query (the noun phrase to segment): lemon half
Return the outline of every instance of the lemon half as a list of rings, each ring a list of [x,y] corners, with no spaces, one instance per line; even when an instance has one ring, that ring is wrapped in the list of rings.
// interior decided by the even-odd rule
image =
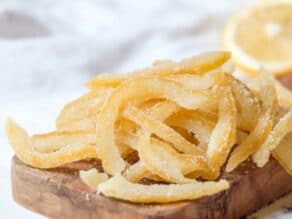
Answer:
[[[273,1],[262,1],[251,7],[246,9],[244,9],[230,19],[224,30],[223,37],[223,45],[224,49],[231,50],[234,60],[242,70],[252,74],[263,68],[275,75],[278,75],[292,72],[292,0],[275,0]]]

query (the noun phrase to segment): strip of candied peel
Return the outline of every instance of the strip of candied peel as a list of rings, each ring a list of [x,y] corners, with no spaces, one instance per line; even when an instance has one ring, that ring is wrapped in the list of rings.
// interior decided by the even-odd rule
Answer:
[[[202,182],[194,182],[186,184],[173,184],[165,185],[161,184],[149,185],[144,185],[136,183],[132,183],[127,180],[121,175],[116,175],[111,178],[105,182],[98,185],[98,192],[110,197],[133,202],[138,203],[165,203],[178,201],[185,200],[193,200],[205,196],[214,194],[229,188],[229,183],[225,180],[221,180],[217,182],[212,181]]]

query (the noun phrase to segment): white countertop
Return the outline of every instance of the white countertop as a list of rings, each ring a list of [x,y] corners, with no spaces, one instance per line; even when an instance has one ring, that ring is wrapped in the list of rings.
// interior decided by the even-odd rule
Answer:
[[[117,73],[148,65],[154,60],[165,58],[177,59],[198,53],[205,50],[215,50],[220,48],[220,35],[226,19],[236,10],[248,2],[243,0],[237,1],[231,0],[203,1],[196,0],[175,1],[93,0],[72,1],[68,0],[0,0],[0,7],[0,143],[1,147],[0,172],[0,210],[2,218],[43,218],[23,208],[14,203],[11,196],[10,177],[10,162],[13,152],[8,145],[4,132],[5,121],[8,116],[12,117],[31,133],[38,132],[44,132],[54,129],[54,120],[58,112],[65,103],[84,92],[83,83],[97,73],[105,71]],[[256,218],[292,218],[292,195],[259,212]]]

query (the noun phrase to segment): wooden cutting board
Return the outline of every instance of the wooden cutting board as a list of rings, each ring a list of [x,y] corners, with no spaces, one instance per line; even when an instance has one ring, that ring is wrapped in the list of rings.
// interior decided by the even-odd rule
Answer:
[[[223,178],[227,179],[231,185],[230,189],[211,196],[204,197],[193,201],[189,201],[167,204],[134,204],[104,197],[100,195],[96,195],[94,191],[80,181],[78,174],[79,169],[89,169],[94,167],[100,169],[100,162],[96,161],[87,162],[83,161],[70,164],[62,167],[49,170],[42,170],[30,167],[24,164],[14,156],[12,163],[12,190],[15,201],[25,207],[41,214],[52,218],[89,219],[95,218],[110,219],[118,218],[122,219],[145,218],[174,218],[215,219],[220,218],[235,219],[251,213],[257,209],[288,192],[292,191],[292,178],[275,160],[271,160],[264,168],[256,168],[250,161],[245,163],[238,168],[233,173],[224,175]]]

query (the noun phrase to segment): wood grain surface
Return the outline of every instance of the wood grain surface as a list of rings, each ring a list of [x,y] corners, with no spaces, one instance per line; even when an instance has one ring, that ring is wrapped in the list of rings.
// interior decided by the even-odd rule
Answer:
[[[12,159],[12,188],[15,201],[27,208],[44,215],[53,218],[89,219],[94,218],[110,219],[119,218],[123,219],[144,218],[172,218],[215,219],[220,218],[235,219],[251,213],[257,209],[267,204],[273,200],[292,190],[292,178],[275,160],[271,160],[264,168],[257,168],[250,162],[244,163],[231,174],[226,174],[222,177],[226,179],[231,183],[230,189],[211,196],[204,197],[193,201],[187,201],[168,204],[134,204],[105,197],[101,195],[96,195],[94,191],[80,181],[78,174],[79,169],[101,168],[99,161],[86,161],[76,162],[59,168],[48,170],[42,170],[30,167],[24,164],[15,157]]]

